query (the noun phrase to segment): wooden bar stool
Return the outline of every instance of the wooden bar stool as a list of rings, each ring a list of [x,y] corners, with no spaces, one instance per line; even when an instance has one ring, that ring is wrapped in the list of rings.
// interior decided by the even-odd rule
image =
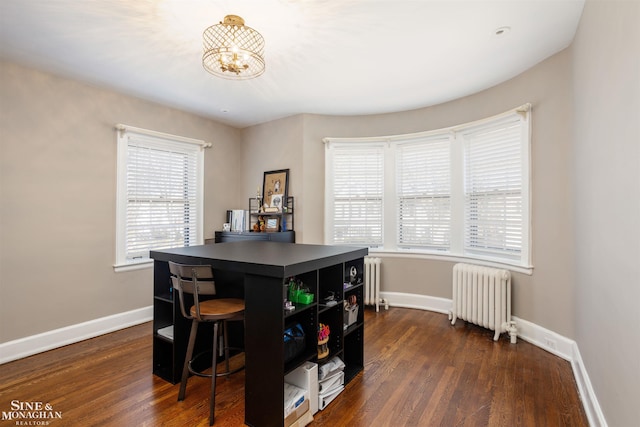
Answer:
[[[192,320],[192,324],[183,369],[178,401],[184,400],[189,373],[204,377],[211,377],[211,389],[209,426],[214,424],[216,376],[228,375],[240,371],[244,366],[232,371],[229,368],[229,352],[227,326],[227,321],[244,321],[245,302],[241,299],[235,298],[220,298],[201,301],[200,296],[211,296],[216,294],[215,283],[213,279],[213,272],[210,265],[188,265],[169,262],[169,268],[174,289],[178,291],[181,312],[185,318]],[[212,374],[203,374],[192,369],[192,361],[200,355],[193,357],[198,325],[203,322],[213,323],[214,332],[213,339]],[[217,373],[217,360],[219,327],[222,322],[223,332],[226,372]],[[193,298],[193,304],[187,313],[185,302],[185,294],[191,294]]]

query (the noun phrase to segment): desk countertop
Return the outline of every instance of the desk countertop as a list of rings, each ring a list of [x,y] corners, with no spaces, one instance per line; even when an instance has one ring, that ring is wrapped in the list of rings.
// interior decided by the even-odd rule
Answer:
[[[296,275],[311,270],[319,269],[366,256],[368,252],[367,248],[340,246],[317,245],[259,241],[239,241],[224,243],[185,247],[156,251],[151,251],[150,255],[154,260],[201,264],[205,261],[213,267],[227,270],[273,277],[283,278]]]

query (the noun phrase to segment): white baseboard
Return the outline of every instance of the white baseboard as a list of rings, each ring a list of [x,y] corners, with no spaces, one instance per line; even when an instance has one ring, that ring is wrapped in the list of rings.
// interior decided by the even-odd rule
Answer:
[[[423,295],[393,292],[381,292],[380,297],[385,300],[388,301],[390,306],[406,308],[421,309],[446,314],[451,310],[452,305],[452,301],[449,299],[427,296]]]
[[[571,360],[574,375],[588,420],[591,427],[607,427],[607,423],[592,386],[587,372],[579,351],[577,344],[574,341],[574,355],[572,361]]]
[[[7,342],[0,344],[0,364],[5,363],[49,350],[78,342],[101,335],[153,320],[153,306],[146,307],[93,320],[74,325]]]
[[[607,427],[607,424],[590,381],[576,342],[561,335],[526,320],[512,316],[512,320],[516,323],[518,337],[561,358],[570,362],[578,388],[579,394],[589,422],[591,427]],[[381,292],[380,296],[388,302],[390,306],[396,307],[420,309],[448,314],[452,307],[452,299],[439,298],[422,295],[393,292]]]

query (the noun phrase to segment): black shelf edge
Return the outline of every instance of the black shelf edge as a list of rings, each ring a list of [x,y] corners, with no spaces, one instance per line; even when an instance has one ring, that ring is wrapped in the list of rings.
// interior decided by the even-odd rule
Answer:
[[[162,301],[173,304],[173,302],[172,295],[169,293],[164,293],[166,294],[162,294],[154,296],[154,299],[160,301]]]
[[[173,339],[160,335],[156,333],[154,334],[154,338],[156,338],[161,341],[166,342],[170,344],[173,344]]]
[[[301,365],[303,362],[315,360],[317,357],[317,351],[307,351],[296,357],[290,361],[285,363],[285,375],[292,371]]]
[[[361,288],[363,287],[363,283],[359,283],[361,284],[352,285],[348,287],[343,288],[344,293],[345,292],[349,292],[356,289]]]
[[[364,322],[356,322],[348,327],[347,329],[343,330],[343,336],[345,337],[347,336],[356,330],[364,326]]]
[[[359,373],[364,371],[364,367],[362,366],[355,366],[352,364],[350,364],[345,367],[344,371],[345,377],[344,379],[345,385],[349,383],[353,378],[359,374]]]
[[[338,307],[342,308],[344,305],[343,300],[341,300],[337,302],[337,304],[330,306],[328,306],[324,304],[318,304],[319,310],[318,309],[318,314],[320,314],[335,308]]]
[[[329,355],[321,359],[317,359],[317,354],[313,361],[319,365],[320,366],[325,364],[331,360],[336,356],[343,360],[344,360],[344,351],[345,350],[341,349],[337,351],[331,351],[330,349]]]
[[[284,315],[285,319],[286,319],[300,313],[310,309],[318,304],[314,302],[310,304],[294,303],[294,304],[296,308],[293,310],[284,310]]]

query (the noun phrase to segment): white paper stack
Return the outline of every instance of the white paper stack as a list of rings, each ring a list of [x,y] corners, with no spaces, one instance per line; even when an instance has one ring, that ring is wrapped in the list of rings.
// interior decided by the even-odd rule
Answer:
[[[157,334],[171,340],[173,340],[173,325],[171,325],[157,330]]]
[[[345,364],[339,357],[335,357],[319,368],[318,395],[319,409],[321,410],[325,408],[338,394],[344,390],[344,370]]]

